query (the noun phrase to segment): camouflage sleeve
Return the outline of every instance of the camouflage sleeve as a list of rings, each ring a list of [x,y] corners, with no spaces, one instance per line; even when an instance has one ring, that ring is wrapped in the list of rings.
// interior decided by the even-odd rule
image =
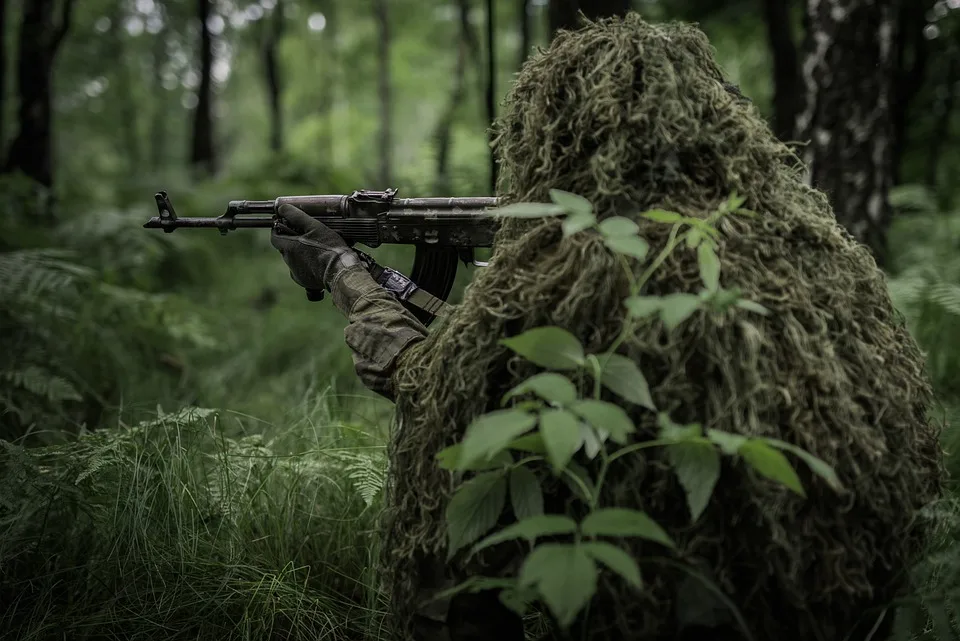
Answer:
[[[332,285],[334,305],[346,315],[349,323],[344,332],[346,342],[353,352],[353,358],[357,374],[367,388],[393,401],[394,395],[392,378],[398,357],[409,346],[426,338],[428,331],[394,296],[379,286],[365,269],[359,266],[346,270]]]

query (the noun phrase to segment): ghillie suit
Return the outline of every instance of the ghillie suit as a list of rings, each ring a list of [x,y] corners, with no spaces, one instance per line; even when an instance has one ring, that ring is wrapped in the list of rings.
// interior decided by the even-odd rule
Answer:
[[[904,574],[923,542],[913,514],[941,492],[941,461],[937,429],[926,417],[931,395],[920,352],[892,306],[876,261],[837,224],[825,195],[802,184],[789,149],[777,141],[754,107],[727,89],[706,37],[695,27],[677,24],[649,25],[634,14],[559,35],[549,48],[524,64],[497,124],[501,195],[509,201],[548,201],[550,187],[577,193],[593,202],[601,218],[616,214],[636,220],[654,255],[666,245],[670,227],[638,217],[641,211],[656,207],[705,218],[735,191],[759,217],[726,217],[720,225],[721,283],[770,309],[771,315],[699,312],[671,333],[658,320],[641,324],[621,348],[646,373],[656,405],[676,420],[746,435],[773,437],[797,445],[834,466],[847,491],[837,494],[801,465],[795,465],[809,496],[805,500],[725,457],[717,489],[704,515],[692,526],[682,491],[661,450],[642,450],[616,469],[601,504],[644,509],[673,535],[685,560],[699,563],[739,608],[757,640],[839,640],[858,626],[865,611],[890,599],[905,582]],[[495,408],[503,393],[537,370],[497,341],[537,326],[556,325],[573,332],[591,352],[606,349],[622,328],[627,283],[618,260],[592,232],[563,239],[558,220],[507,220],[502,227],[490,266],[478,274],[447,324],[404,354],[396,376],[399,428],[392,441],[385,560],[400,632],[406,633],[422,577],[415,559],[445,555],[444,508],[454,488],[453,476],[435,466],[435,453],[459,440],[473,417]],[[678,636],[676,608],[683,573],[644,563],[645,585],[638,593],[613,576],[603,576],[588,628],[604,639],[669,639]],[[681,246],[665,261],[645,290],[646,296],[700,291],[697,254]],[[608,396],[629,411],[643,440],[657,433],[654,413]],[[634,539],[622,541],[636,558],[664,555],[663,548]],[[565,509],[560,489],[552,496],[555,509]]]

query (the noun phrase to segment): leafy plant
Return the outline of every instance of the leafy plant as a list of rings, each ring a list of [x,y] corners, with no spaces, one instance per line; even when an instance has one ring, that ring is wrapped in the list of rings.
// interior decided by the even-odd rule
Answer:
[[[720,284],[717,222],[727,215],[754,215],[741,207],[745,199],[733,196],[704,220],[655,209],[641,214],[647,220],[671,226],[668,243],[650,260],[648,242],[638,235],[639,225],[624,216],[597,220],[590,202],[574,194],[552,190],[552,203],[520,203],[500,209],[500,215],[529,218],[563,215],[563,234],[598,233],[609,250],[618,256],[631,290],[623,302],[626,320],[619,335],[603,353],[588,353],[575,336],[561,327],[536,327],[500,343],[545,371],[530,377],[503,395],[502,408],[477,417],[467,428],[462,441],[437,454],[441,467],[461,473],[474,473],[453,495],[446,511],[449,556],[465,551],[468,556],[505,541],[522,540],[530,545],[516,578],[472,580],[447,592],[498,587],[503,603],[522,614],[531,602],[541,599],[561,627],[568,628],[594,597],[601,568],[607,569],[637,588],[643,583],[638,562],[610,540],[635,536],[659,544],[666,553],[677,546],[668,533],[645,512],[602,504],[603,488],[611,468],[640,450],[663,447],[684,491],[692,521],[701,518],[719,478],[721,456],[735,457],[756,473],[780,483],[802,497],[805,492],[787,454],[800,460],[836,490],[842,487],[832,467],[791,444],[768,438],[750,438],[693,424],[679,425],[656,406],[645,377],[635,362],[616,352],[639,324],[657,319],[672,331],[696,314],[727,312],[769,314],[768,310]],[[670,254],[680,248],[696,252],[703,286],[699,292],[643,296],[642,289]],[[568,481],[587,511],[579,522],[566,515],[544,513],[543,489],[531,467],[545,461],[554,475]],[[658,438],[633,443],[636,427],[623,407],[600,399],[603,388],[657,415]],[[519,521],[490,535],[508,502]],[[601,463],[594,479],[573,458],[579,454]],[[591,393],[583,397],[572,379],[582,374],[593,381]],[[637,277],[632,262],[642,267]]]

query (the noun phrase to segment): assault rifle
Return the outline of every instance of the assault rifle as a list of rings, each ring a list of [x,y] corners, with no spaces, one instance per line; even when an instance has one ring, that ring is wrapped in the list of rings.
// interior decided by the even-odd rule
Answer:
[[[490,210],[498,207],[498,199],[493,197],[431,198],[396,198],[397,188],[383,191],[360,190],[348,195],[281,196],[273,200],[251,201],[230,201],[224,213],[217,217],[178,217],[166,193],[162,191],[155,194],[159,215],[149,219],[144,226],[169,233],[181,228],[215,228],[224,236],[231,230],[243,228],[271,228],[278,208],[283,204],[292,204],[336,231],[350,244],[359,243],[371,248],[386,244],[414,245],[417,249],[410,279],[392,268],[380,266],[366,253],[355,250],[378,283],[393,294],[424,323],[428,324],[436,316],[444,315],[447,310],[446,300],[453,286],[459,261],[467,265],[486,266],[474,258],[474,248],[492,247],[498,222]],[[322,300],[323,292],[307,291],[309,300]]]

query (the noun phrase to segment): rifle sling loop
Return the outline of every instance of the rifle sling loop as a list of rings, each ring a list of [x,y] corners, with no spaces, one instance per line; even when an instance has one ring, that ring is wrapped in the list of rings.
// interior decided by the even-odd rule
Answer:
[[[450,310],[450,306],[441,299],[421,288],[411,279],[394,269],[380,265],[370,256],[358,250],[354,250],[358,255],[370,274],[379,285],[397,297],[399,301],[415,307],[428,315],[431,321],[433,317],[446,316]],[[421,321],[423,321],[422,314],[416,314]]]

